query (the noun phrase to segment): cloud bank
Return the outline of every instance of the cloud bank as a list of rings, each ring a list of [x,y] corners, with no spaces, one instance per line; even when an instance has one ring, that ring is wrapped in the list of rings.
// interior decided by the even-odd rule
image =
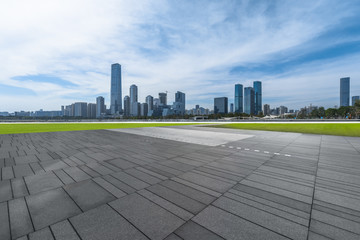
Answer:
[[[69,0],[32,0],[10,0],[0,2],[0,111],[33,110],[41,109],[54,110],[76,101],[95,102],[96,96],[103,95],[109,105],[110,73],[110,64],[117,62],[123,66],[123,96],[128,94],[130,84],[136,84],[139,88],[139,100],[144,102],[147,95],[157,96],[158,92],[169,91],[169,101],[173,100],[175,91],[186,92],[188,109],[197,104],[212,108],[213,97],[226,96],[233,102],[234,84],[239,83],[249,87],[256,80],[263,81],[263,103],[268,103],[272,106],[286,105],[290,108],[299,108],[310,103],[330,107],[339,104],[339,77],[351,76],[351,95],[360,95],[360,72],[358,67],[360,56],[360,4],[355,1],[215,1],[167,1]]]

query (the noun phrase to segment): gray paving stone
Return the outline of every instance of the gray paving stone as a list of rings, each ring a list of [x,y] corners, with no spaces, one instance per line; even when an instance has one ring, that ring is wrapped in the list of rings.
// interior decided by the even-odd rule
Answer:
[[[18,240],[28,240],[28,238],[25,234],[25,236],[23,236],[19,238],[15,239]]]
[[[161,180],[155,177],[143,172],[133,168],[131,169],[125,170],[125,172],[147,183],[151,185],[154,184],[159,183]]]
[[[64,188],[66,191],[83,211],[87,211],[88,210],[109,202],[115,199],[115,197],[107,191],[91,180],[88,180],[80,182],[71,184],[64,186]]]
[[[304,226],[267,212],[258,209],[231,199],[225,197],[221,197],[212,204],[217,207],[232,213],[242,218],[271,230],[278,233],[291,239],[305,240],[307,239],[308,229]]]
[[[32,170],[28,164],[25,164],[21,165],[17,165],[13,166],[14,174],[15,172],[15,177],[17,178],[25,176],[29,176],[34,174]]]
[[[64,170],[58,169],[60,170],[55,170],[54,172],[57,177],[65,184],[70,184],[75,182],[68,174],[63,171]]]
[[[44,171],[49,171],[61,169],[68,167],[69,167],[66,163],[60,160],[54,160],[50,161],[40,162],[40,165],[46,170]]]
[[[359,239],[359,235],[350,232],[321,222],[316,220],[312,220],[310,226],[310,231],[311,231],[320,235],[333,239],[340,239],[353,240],[357,240]]]
[[[64,171],[73,179],[77,182],[79,182],[91,178],[90,176],[83,171],[76,167],[69,167],[62,170]]]
[[[128,194],[126,194],[126,193],[117,188],[113,185],[102,178],[98,177],[99,178],[94,178],[93,181],[100,185],[103,188],[109,192],[117,198],[120,198]]]
[[[52,240],[54,239],[51,232],[49,228],[46,228],[42,229],[33,233],[30,233],[29,236],[29,240]]]
[[[12,199],[12,192],[10,182],[10,180],[2,180],[4,181],[0,181],[0,202],[3,202]]]
[[[29,190],[30,194],[34,194],[40,192],[45,191],[56,188],[61,187],[63,184],[57,176],[52,172],[46,172],[46,173],[25,177],[25,181]]]
[[[226,239],[233,240],[244,239],[255,240],[259,239],[276,240],[282,240],[289,239],[252,223],[236,216],[213,206],[209,206],[196,216],[193,219],[193,221],[199,224],[217,234]]]
[[[217,192],[223,193],[232,187],[235,184],[232,184],[222,181],[206,176],[203,175],[190,172],[188,172],[178,177],[183,179],[197,184],[213,190]]]
[[[80,169],[90,176],[92,177],[90,178],[99,177],[100,175],[100,174],[90,168],[85,165],[78,166],[79,170]]]
[[[219,193],[210,189],[203,187],[191,182],[184,180],[180,178],[174,177],[176,178],[172,178],[172,180],[185,185],[193,188],[215,197],[220,197],[221,195],[221,193]]]
[[[10,179],[14,178],[14,175],[12,167],[3,167],[1,170],[2,174],[1,175],[1,179],[4,180]]]
[[[37,174],[45,172],[44,170],[38,162],[33,162],[35,163],[31,163],[29,164],[35,174]]]
[[[117,200],[110,203],[111,206],[123,216],[133,224],[150,238],[153,239],[163,239],[184,223],[184,221],[138,194],[134,193]]]
[[[70,220],[74,227],[77,231],[82,239],[92,240],[115,239],[122,239],[143,240],[148,239],[139,231],[121,216],[112,209],[107,205],[103,205],[97,208],[96,208],[74,217],[70,219]]]
[[[38,230],[45,227],[49,226],[55,223],[78,214],[82,212],[81,211],[71,198],[70,198],[62,188],[51,190],[33,195],[27,196],[26,198],[35,229]]]
[[[194,215],[191,213],[185,210],[166,200],[144,189],[141,190],[137,192],[137,193],[148,199],[153,202],[157,204],[163,208],[169,211],[175,215],[186,221],[187,221],[193,217]]]
[[[321,191],[318,187],[315,191],[315,194],[314,199],[340,206],[347,208],[357,210],[355,211],[360,211],[360,207],[359,200],[357,199],[344,196],[343,195],[330,192],[323,189]]]
[[[186,196],[176,192],[170,189],[160,185],[153,185],[146,189],[161,197],[177,205],[194,214],[198,213],[199,212],[207,206],[203,204]]]
[[[113,177],[109,175],[105,175],[107,176],[103,176],[104,179],[115,186],[116,187],[124,192],[126,192],[128,194],[134,193],[136,190],[128,185]]]
[[[13,200],[9,201],[10,226],[12,238],[15,239],[22,236],[34,231],[33,226],[31,221],[26,203],[24,198],[20,198]]]
[[[152,171],[144,168],[142,167],[136,167],[136,169],[148,174],[162,180],[164,180],[168,179],[167,177]]]
[[[25,164],[34,162],[38,162],[40,160],[34,155],[31,155],[27,156],[18,156],[14,157],[14,158],[16,165]]]
[[[318,234],[311,231],[309,231],[309,235],[308,240],[331,240],[331,239],[324,236]]]
[[[27,188],[23,179],[24,178],[16,178],[11,180],[12,187],[14,198],[18,198],[20,197],[27,196],[29,194]]]
[[[125,169],[136,167],[137,165],[131,162],[127,161],[123,159],[115,159],[107,161],[109,163],[119,168],[124,170]]]
[[[107,168],[100,164],[96,163],[89,163],[91,164],[87,164],[87,166],[101,175],[105,175],[113,173],[114,171],[111,170]]]
[[[176,234],[182,238],[180,239],[189,240],[195,239],[198,240],[219,240],[223,239],[223,238],[219,236],[205,228],[199,225],[192,221],[189,221],[183,225],[175,231]]]
[[[165,240],[181,240],[183,239],[174,234],[171,234],[164,239]]]
[[[6,240],[10,239],[10,231],[9,220],[8,211],[8,207],[6,202],[2,202],[4,203],[0,203],[0,239],[2,239]]]
[[[145,188],[149,186],[150,185],[146,183],[124,172],[117,172],[110,175],[112,176],[123,182],[132,187],[138,190]]]
[[[64,221],[57,223],[51,226],[51,229],[53,233],[56,240],[80,240],[80,239],[75,231],[72,227],[68,220],[64,220]]]

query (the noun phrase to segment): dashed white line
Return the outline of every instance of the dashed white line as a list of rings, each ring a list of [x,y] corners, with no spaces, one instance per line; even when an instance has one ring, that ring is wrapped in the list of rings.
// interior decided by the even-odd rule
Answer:
[[[264,153],[268,154],[269,152],[268,151],[264,151]]]
[[[235,148],[233,146],[229,146],[230,149]]]
[[[225,145],[221,145],[221,147],[227,147]]]
[[[247,151],[251,149],[245,148],[246,152]]]
[[[280,153],[273,153],[276,155],[280,155]]]
[[[253,150],[256,152],[261,152],[258,150]]]
[[[288,154],[284,154],[286,155],[285,156],[290,157],[292,156]]]
[[[241,149],[241,147],[237,147],[237,149]]]

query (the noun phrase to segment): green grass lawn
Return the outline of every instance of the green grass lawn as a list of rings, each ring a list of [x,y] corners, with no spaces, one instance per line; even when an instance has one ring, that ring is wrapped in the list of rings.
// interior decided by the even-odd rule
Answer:
[[[316,134],[333,135],[346,136],[360,137],[360,123],[232,123],[230,124],[221,124],[212,126],[210,127],[226,128],[237,129],[260,130],[270,131],[291,132],[303,133]]]
[[[194,125],[197,123],[33,123],[35,124],[29,123],[24,124],[20,123],[5,123],[0,125],[0,134],[13,134],[22,133],[45,132],[73,131],[88,130],[110,129],[123,128],[129,128],[152,127],[166,126],[183,125]]]

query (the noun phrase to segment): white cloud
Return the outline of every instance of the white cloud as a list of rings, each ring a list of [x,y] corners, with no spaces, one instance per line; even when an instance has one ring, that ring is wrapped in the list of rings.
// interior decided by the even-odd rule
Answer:
[[[207,107],[212,107],[213,97],[220,93],[226,94],[232,99],[234,83],[241,82],[248,86],[254,80],[264,80],[264,100],[276,97],[283,98],[271,103],[279,104],[284,100],[296,107],[308,101],[307,98],[315,96],[312,91],[305,91],[307,84],[312,84],[310,76],[317,76],[319,83],[314,89],[320,91],[327,78],[333,77],[338,80],[334,67],[331,72],[305,65],[298,66],[302,69],[286,75],[254,73],[241,76],[229,75],[229,69],[236,66],[247,66],[275,61],[274,56],[298,48],[325,32],[356,12],[344,3],[336,2],[337,8],[331,8],[328,1],[320,1],[315,4],[311,1],[298,3],[282,1],[276,3],[264,1],[256,4],[251,1],[216,2],[202,1],[177,2],[169,1],[67,0],[32,0],[8,0],[0,2],[0,50],[1,60],[0,84],[26,88],[35,92],[38,97],[25,97],[19,102],[17,96],[7,96],[3,99],[8,103],[4,110],[60,109],[60,105],[82,100],[95,101],[94,95],[110,92],[110,64],[117,61],[123,66],[123,95],[128,94],[129,86],[134,83],[139,86],[139,100],[143,101],[147,94],[155,95],[162,91],[169,91],[169,101],[173,100],[173,94],[178,90],[185,92],[190,104],[199,103]],[[40,74],[51,75],[73,83],[79,86],[63,86],[58,84],[13,80],[13,76],[36,75]],[[352,74],[358,76],[356,71],[341,59],[336,61],[338,72]],[[325,98],[333,91],[327,90],[313,101],[321,102],[320,96]],[[292,89],[291,93],[286,92],[285,86]],[[282,88],[281,93],[273,93]],[[107,103],[109,95],[105,95]],[[252,79],[256,76],[262,79]]]

